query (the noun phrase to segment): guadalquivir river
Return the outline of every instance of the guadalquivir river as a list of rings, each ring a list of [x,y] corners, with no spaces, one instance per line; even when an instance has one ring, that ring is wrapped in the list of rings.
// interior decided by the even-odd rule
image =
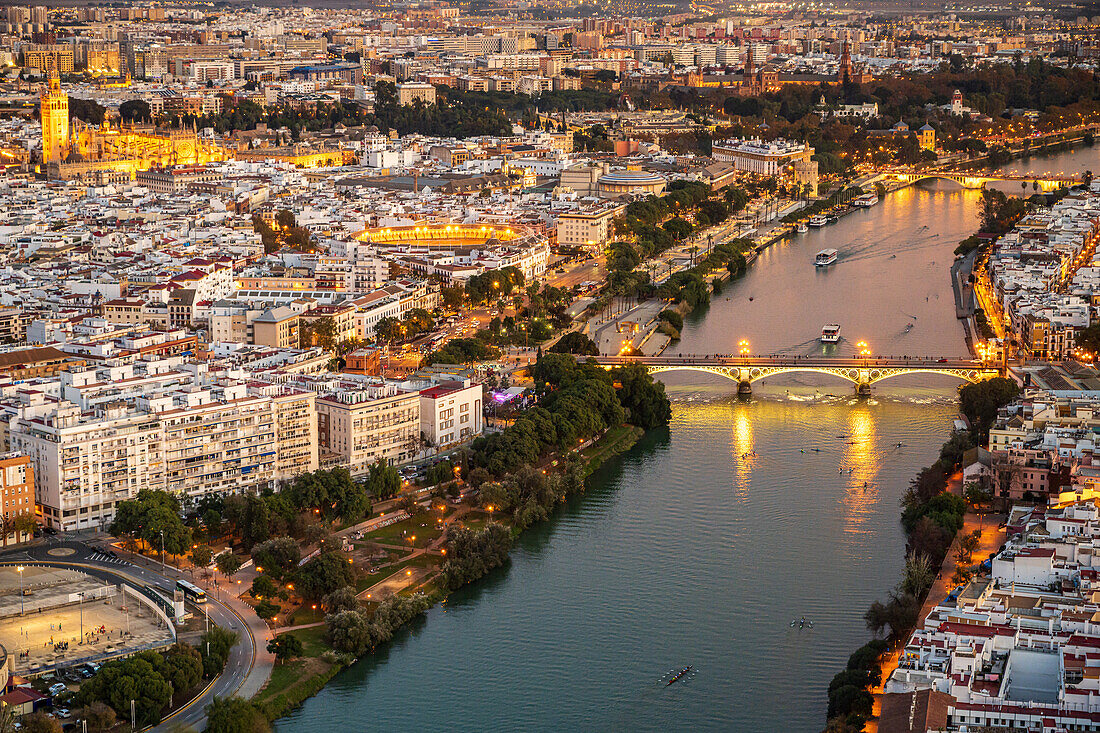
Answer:
[[[828,680],[867,637],[861,613],[896,582],[904,559],[898,501],[914,471],[933,461],[955,415],[953,382],[913,377],[882,383],[870,399],[855,399],[850,384],[821,375],[790,375],[755,384],[751,400],[737,399],[734,383],[701,374],[673,373],[665,377],[673,404],[672,423],[590,477],[590,491],[520,538],[509,566],[452,598],[374,656],[363,658],[277,726],[277,730],[480,731],[666,731],[671,728],[725,731],[815,731],[823,728]],[[876,354],[965,355],[948,276],[954,246],[975,229],[978,194],[947,183],[928,183],[893,194],[879,205],[767,250],[747,275],[716,298],[707,312],[693,314],[672,353],[730,353],[746,338],[754,352],[821,353],[817,337],[826,321],[843,325],[838,353],[852,353],[854,341],[866,340]],[[1014,171],[1100,170],[1100,147],[1010,165]],[[826,272],[815,271],[812,255],[826,246],[840,250],[840,261]],[[695,675],[668,688],[657,681],[667,671],[694,664]],[[814,628],[791,628],[790,621],[805,616]]]

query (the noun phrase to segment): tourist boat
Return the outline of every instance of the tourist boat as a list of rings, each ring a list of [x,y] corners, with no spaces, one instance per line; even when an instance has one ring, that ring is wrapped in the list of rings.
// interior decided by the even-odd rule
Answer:
[[[814,215],[809,220],[809,226],[816,227],[820,227],[824,226],[828,223],[828,219],[824,216],[820,215]]]
[[[688,666],[675,672],[671,678],[667,681],[666,686],[672,685],[674,683],[680,680],[692,670],[692,666]]]
[[[852,201],[853,205],[861,207],[870,207],[875,205],[880,201],[876,193],[867,193],[857,197]]]
[[[840,339],[841,326],[838,324],[827,324],[823,327],[820,339],[821,343],[837,343]]]
[[[815,257],[815,266],[820,267],[828,266],[837,262],[839,253],[836,249],[830,248],[818,252]]]
[[[797,233],[804,233],[808,232],[808,227],[805,222],[800,222],[797,227]]]

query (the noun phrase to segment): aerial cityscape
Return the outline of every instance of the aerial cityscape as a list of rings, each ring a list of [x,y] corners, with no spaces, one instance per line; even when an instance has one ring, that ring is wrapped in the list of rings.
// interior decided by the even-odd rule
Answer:
[[[0,732],[581,731],[1100,732],[1100,177],[1100,4],[1093,0],[1006,2],[704,3],[698,0],[119,2],[0,8]]]

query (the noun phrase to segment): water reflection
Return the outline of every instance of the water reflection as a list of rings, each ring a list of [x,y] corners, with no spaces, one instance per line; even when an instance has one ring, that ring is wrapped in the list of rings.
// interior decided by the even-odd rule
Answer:
[[[740,500],[744,500],[748,493],[753,464],[756,462],[755,447],[753,436],[753,424],[749,414],[749,407],[744,402],[736,402],[733,407],[733,458],[736,469],[734,487],[736,497]]]
[[[879,488],[877,484],[878,472],[875,446],[876,436],[875,423],[865,403],[849,409],[847,422],[848,432],[841,471],[847,473],[848,479],[843,501],[846,509],[844,531],[848,533],[865,533],[867,519],[874,513],[878,498]]]

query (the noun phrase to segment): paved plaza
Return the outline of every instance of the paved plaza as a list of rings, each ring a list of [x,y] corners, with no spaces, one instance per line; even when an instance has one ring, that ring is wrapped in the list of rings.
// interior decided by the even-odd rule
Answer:
[[[19,615],[19,587],[11,591],[8,574],[15,574],[10,568],[0,568],[0,610],[4,611],[0,623],[0,642],[6,649],[17,673],[32,673],[36,670],[87,660],[116,656],[134,648],[172,642],[172,632],[153,609],[129,594],[123,594],[117,586],[107,586],[108,597],[104,599],[105,585],[102,581],[75,571],[35,568],[39,573],[32,575],[29,566],[25,571],[25,583],[33,578],[57,605],[45,608],[42,597],[32,610],[28,604],[23,615]],[[69,599],[82,591],[86,592],[86,601],[73,603]],[[92,590],[99,596],[92,599]]]

